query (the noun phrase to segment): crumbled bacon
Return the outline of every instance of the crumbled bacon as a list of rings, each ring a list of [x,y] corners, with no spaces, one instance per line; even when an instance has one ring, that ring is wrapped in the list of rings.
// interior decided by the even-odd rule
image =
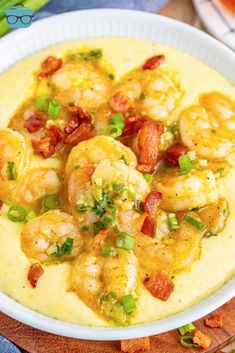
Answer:
[[[34,114],[25,121],[24,126],[30,133],[33,133],[38,131],[42,129],[45,125],[47,117],[46,113],[38,111],[37,110]]]
[[[158,272],[153,272],[150,276],[144,280],[144,285],[149,292],[155,297],[163,301],[167,301],[174,289],[174,284],[172,280],[166,272],[162,271],[156,271]]]
[[[178,161],[179,157],[187,153],[188,152],[188,148],[184,145],[181,143],[178,142],[167,148],[163,155],[163,160],[168,164],[171,166],[179,166],[179,162]]]
[[[49,56],[41,65],[41,67],[42,71],[39,73],[38,78],[41,79],[50,75],[58,70],[62,65],[63,64],[62,59],[59,59],[53,56]]]
[[[156,55],[158,56],[154,56],[148,59],[145,63],[142,68],[144,69],[142,70],[152,70],[156,68],[165,60],[165,56],[163,55]]]
[[[110,98],[109,103],[110,108],[114,111],[117,112],[121,112],[123,113],[128,112],[132,112],[134,109],[129,99],[123,92],[119,91],[114,95],[114,96]]]
[[[141,118],[134,116],[132,117],[128,117],[124,119],[125,126],[123,130],[122,135],[123,137],[130,136],[137,133],[139,130],[147,120],[148,119]]]
[[[99,232],[95,237],[93,240],[93,249],[98,255],[100,252],[102,244],[106,238],[110,231],[110,229],[104,229],[100,231]]]
[[[0,210],[2,208],[3,204],[3,200],[0,199]]]
[[[149,213],[150,214],[154,212],[156,207],[162,199],[162,194],[160,192],[156,191],[151,191],[146,197],[144,203],[144,208],[145,212]]]
[[[90,139],[92,136],[92,127],[91,123],[88,123],[84,122],[70,134],[66,134],[65,138],[64,139],[64,143],[67,144],[76,145],[82,141]]]
[[[30,266],[28,274],[28,279],[30,282],[33,288],[35,288],[37,285],[39,278],[43,275],[44,271],[41,265],[37,263],[35,263]]]
[[[121,340],[121,350],[126,353],[133,353],[146,352],[150,350],[150,338],[148,337],[145,337],[136,339]]]
[[[153,173],[156,165],[159,159],[159,147],[161,135],[164,129],[163,125],[157,122],[150,121],[146,121],[140,129],[137,136],[137,143],[138,147],[139,161],[138,170],[144,173],[149,173],[149,174]]]
[[[32,142],[32,146],[34,149],[36,154],[40,154],[43,158],[48,158],[52,156],[55,152],[55,146],[54,141],[50,136],[46,136],[42,138],[37,140],[33,140]]]
[[[151,237],[154,237],[156,233],[157,223],[151,216],[147,215],[145,219],[144,220],[143,224],[141,228],[141,231],[142,233]]]
[[[204,349],[208,349],[210,346],[212,342],[211,338],[209,336],[198,330],[198,332],[197,330],[193,337],[193,341],[196,345],[197,344]]]
[[[47,130],[47,136],[51,137],[52,140],[54,145],[56,146],[59,143],[63,141],[64,135],[62,131],[55,125],[51,125]]]
[[[216,314],[210,317],[205,319],[205,322],[206,326],[210,327],[211,328],[222,328],[224,323],[223,316],[220,314]]]
[[[68,121],[65,126],[64,131],[67,134],[71,134],[75,129],[79,127],[80,123],[80,121],[78,117],[79,116],[73,115]]]

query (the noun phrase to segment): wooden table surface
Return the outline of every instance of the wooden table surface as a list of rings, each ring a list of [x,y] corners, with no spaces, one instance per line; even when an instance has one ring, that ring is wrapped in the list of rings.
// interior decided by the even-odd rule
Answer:
[[[167,6],[160,11],[160,14],[173,18],[192,25],[200,29],[205,30],[205,29],[200,22],[200,21],[194,8],[191,0],[171,0]],[[235,344],[233,344],[222,350],[225,352],[231,352],[232,349],[235,348]],[[70,351],[66,353],[73,353]],[[27,352],[23,351],[21,351],[25,353]],[[57,352],[52,352],[55,353]]]

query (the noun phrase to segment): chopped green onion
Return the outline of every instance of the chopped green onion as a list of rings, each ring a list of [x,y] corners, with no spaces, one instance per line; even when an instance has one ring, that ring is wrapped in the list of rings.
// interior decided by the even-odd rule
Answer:
[[[144,177],[147,182],[149,182],[151,178],[151,175],[149,174],[143,174]]]
[[[123,306],[126,313],[129,314],[136,310],[137,307],[136,306],[135,301],[132,295],[130,294],[128,295],[126,295],[122,297],[121,301]]]
[[[60,246],[59,244],[56,244],[56,251],[51,254],[53,256],[59,257],[66,254],[71,254],[73,247],[74,239],[69,237],[68,237],[64,243]]]
[[[36,104],[37,109],[41,111],[47,112],[48,110],[49,103],[51,98],[48,96],[42,96],[38,98]]]
[[[105,213],[107,208],[112,208],[113,206],[113,200],[112,196],[105,194],[102,197],[102,199],[98,200],[95,201],[95,206],[93,207],[93,211],[100,217],[102,217]]]
[[[112,124],[118,126],[123,130],[124,126],[125,128],[124,118],[122,113],[119,113],[111,115],[109,119],[109,122],[112,126]]]
[[[43,210],[47,211],[50,210],[58,209],[60,203],[59,196],[55,194],[48,194],[44,199],[42,203]]]
[[[80,169],[81,167],[81,165],[80,164],[76,164],[74,167],[74,169]]]
[[[120,126],[112,124],[108,124],[110,125],[106,125],[104,129],[104,134],[111,137],[115,138],[121,136],[122,134],[122,130]]]
[[[217,236],[219,234],[217,233],[213,230],[212,230],[207,233],[205,235],[206,238],[209,238],[213,236]]]
[[[36,216],[37,218],[37,215],[35,211],[32,210],[27,214],[26,219],[28,221],[35,218]]]
[[[112,247],[103,247],[103,249],[101,251],[101,256],[106,257],[112,256],[116,254],[116,252],[114,248]]]
[[[16,177],[15,164],[14,162],[7,162],[7,165],[6,172],[8,180],[16,180]]]
[[[137,200],[135,201],[134,202],[134,210],[135,210],[142,214],[145,212],[144,207],[144,202],[142,201]]]
[[[97,60],[101,58],[103,54],[103,51],[100,49],[92,49],[94,50],[83,52],[82,52],[74,54],[68,56],[69,59],[75,60],[77,59],[82,61]]]
[[[140,99],[143,100],[146,98],[146,93],[144,92],[142,92],[140,96]]]
[[[193,336],[182,336],[180,340],[180,343],[183,347],[188,348],[198,348],[201,347],[197,344],[194,344],[192,340],[193,340]],[[189,339],[192,343],[187,342]]]
[[[129,164],[125,156],[123,154],[122,157],[119,159],[122,160],[126,165],[130,165]]]
[[[87,225],[83,225],[80,229],[81,233],[82,232],[89,230],[89,226]]]
[[[121,183],[113,183],[112,186],[114,192],[119,195],[122,195],[124,190],[124,185]]]
[[[13,222],[24,222],[26,218],[26,211],[23,207],[18,205],[14,205],[9,208],[7,215],[8,219]]]
[[[196,329],[196,328],[193,323],[189,323],[189,324],[183,326],[178,329],[180,333],[182,336],[186,334],[187,332],[191,332]]]
[[[78,204],[75,206],[75,210],[78,212],[84,213],[88,211],[88,207],[84,204]]]
[[[100,230],[104,229],[109,228],[112,226],[113,222],[113,220],[112,219],[108,217],[104,217],[104,218],[99,221],[98,221],[94,223],[93,224],[93,229],[95,234],[97,234]]]
[[[62,106],[60,102],[54,99],[50,101],[48,107],[48,115],[51,117],[57,117],[61,112],[61,110]]]
[[[184,221],[186,222],[195,228],[199,231],[201,232],[205,230],[206,228],[207,227],[196,219],[192,217],[191,216],[186,214],[184,217]]]
[[[167,217],[169,226],[170,229],[174,230],[180,228],[180,225],[179,224],[175,213],[167,213]]]
[[[192,169],[192,164],[188,155],[186,154],[184,155],[183,155],[178,158],[180,169],[180,173],[181,175],[185,175],[189,173]]]
[[[135,240],[133,236],[125,232],[120,232],[117,236],[115,242],[116,247],[125,250],[131,250],[134,246],[134,244]]]
[[[115,78],[114,74],[111,73],[107,76],[111,79],[109,80],[114,80]]]

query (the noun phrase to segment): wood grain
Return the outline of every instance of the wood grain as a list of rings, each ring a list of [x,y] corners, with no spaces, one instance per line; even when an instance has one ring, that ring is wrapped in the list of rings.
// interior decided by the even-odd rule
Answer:
[[[111,341],[104,342],[100,341],[90,341],[71,339],[46,333],[22,324],[0,313],[0,333],[19,346],[31,353],[116,353],[120,352],[120,343],[116,341],[111,342]],[[224,327],[221,329],[210,329],[204,325],[204,318],[203,318],[195,322],[196,327],[210,336],[213,342],[211,348],[206,352],[211,353],[221,349],[235,339],[235,298],[214,312],[224,315]],[[151,337],[151,353],[185,353],[186,350],[178,344],[180,336],[177,330],[176,330]],[[199,352],[197,349],[186,349],[188,353],[194,353]]]

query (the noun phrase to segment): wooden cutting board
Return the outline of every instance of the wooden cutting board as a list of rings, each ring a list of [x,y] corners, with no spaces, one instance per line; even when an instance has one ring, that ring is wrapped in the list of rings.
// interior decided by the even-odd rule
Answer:
[[[20,323],[0,313],[0,334],[4,336],[16,344],[30,353],[116,353],[120,352],[120,342],[116,341],[111,342],[111,341],[104,342],[100,341],[90,341],[71,339],[43,332]],[[233,299],[214,312],[224,315],[224,328],[210,329],[204,325],[204,318],[201,319],[195,322],[196,327],[211,337],[213,342],[209,350],[205,351],[194,349],[185,349],[178,343],[180,336],[177,330],[175,330],[162,334],[151,337],[151,353],[181,353],[216,352],[235,340],[235,297]]]

